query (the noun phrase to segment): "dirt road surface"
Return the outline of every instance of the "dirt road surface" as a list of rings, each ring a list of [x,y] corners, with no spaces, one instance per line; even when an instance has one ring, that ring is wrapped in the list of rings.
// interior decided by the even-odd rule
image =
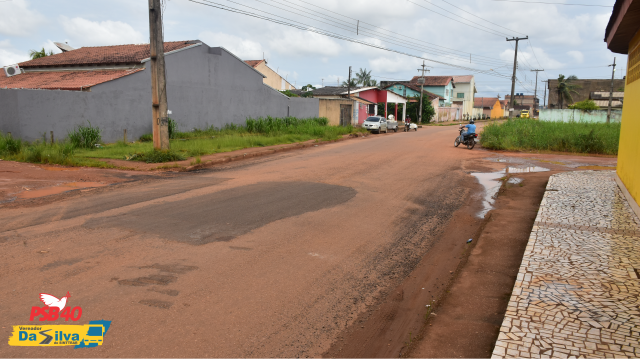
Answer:
[[[60,297],[70,291],[68,306],[81,306],[83,313],[78,325],[101,319],[113,321],[102,346],[88,349],[24,347],[11,347],[0,341],[1,357],[291,357],[352,354],[361,342],[373,356],[397,356],[406,348],[410,333],[425,333],[424,307],[439,298],[455,272],[468,259],[466,240],[481,232],[487,222],[476,215],[482,208],[482,187],[469,172],[497,170],[505,165],[494,160],[505,156],[477,149],[454,148],[452,144],[457,132],[454,127],[428,127],[415,132],[379,135],[253,159],[191,173],[175,173],[143,177],[103,187],[33,199],[21,199],[0,205],[0,276],[2,299],[0,306],[0,333],[8,339],[14,325],[44,324],[29,321],[31,306],[39,306],[38,293],[47,293]],[[365,329],[366,319],[384,311],[385,317]],[[366,334],[359,343],[352,334],[360,329]],[[611,160],[603,159],[601,164],[610,166]]]

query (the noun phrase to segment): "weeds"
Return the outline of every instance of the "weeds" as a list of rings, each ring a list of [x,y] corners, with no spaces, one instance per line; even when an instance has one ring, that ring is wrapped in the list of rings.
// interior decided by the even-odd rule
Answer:
[[[179,153],[175,151],[169,150],[153,150],[148,152],[136,153],[123,157],[127,160],[131,160],[140,161],[148,163],[159,163],[175,161],[181,161],[186,159],[186,157]]]
[[[69,140],[75,148],[94,148],[101,140],[101,130],[97,127],[93,127],[88,120],[89,126],[79,125],[71,132],[67,134]]]
[[[532,119],[519,119],[517,120],[509,120],[500,124],[488,124],[482,133],[480,142],[484,148],[503,150],[534,150],[617,155],[620,132],[620,123],[607,124],[603,123],[553,122],[540,121]]]

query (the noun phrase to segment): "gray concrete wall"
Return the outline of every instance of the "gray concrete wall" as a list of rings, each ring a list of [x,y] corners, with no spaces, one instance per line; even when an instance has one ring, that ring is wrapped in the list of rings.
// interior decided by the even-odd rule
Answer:
[[[263,84],[262,75],[223,48],[211,48],[205,44],[166,56],[166,64],[168,108],[172,111],[171,117],[176,120],[180,131],[188,131],[194,128],[221,127],[226,123],[244,124],[247,118],[293,116],[302,118],[317,117],[319,112],[319,99],[290,98]],[[41,138],[43,133],[53,130],[56,138],[61,139],[77,125],[89,122],[102,129],[103,142],[112,142],[123,138],[123,130],[127,129],[129,139],[136,139],[143,134],[151,132],[151,82],[149,68],[143,71],[92,87],[90,92],[37,90],[0,89],[0,131],[31,141]],[[151,63],[147,62],[143,65],[149,67]]]
[[[607,114],[607,110],[584,111],[575,109],[546,109],[540,110],[539,121],[564,122],[583,122],[602,123],[606,123]],[[611,117],[610,121],[618,123],[621,122],[621,117],[622,111],[618,110],[611,110]]]

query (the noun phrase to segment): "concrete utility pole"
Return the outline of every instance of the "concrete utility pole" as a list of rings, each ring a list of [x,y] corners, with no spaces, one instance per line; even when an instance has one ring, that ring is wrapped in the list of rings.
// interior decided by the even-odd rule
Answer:
[[[541,81],[547,83],[547,85],[545,85],[545,89],[543,99],[543,108],[546,108],[546,91],[548,84],[548,80],[543,80],[545,81]]]
[[[517,55],[518,47],[518,43],[520,40],[524,40],[528,39],[528,36],[524,38],[516,38],[508,39],[507,37],[506,41],[514,41],[516,42],[515,49],[514,62],[512,79],[512,83],[510,99],[509,118],[513,118],[514,101],[515,101],[514,97],[515,85],[516,77]]]
[[[153,137],[154,149],[168,150],[170,146],[168,129],[167,104],[164,51],[163,30],[161,8],[161,0],[149,0],[150,51],[152,88],[152,103]]]
[[[419,83],[421,84],[420,103],[419,110],[419,114],[417,123],[422,123],[422,114],[423,98],[424,84],[425,80],[424,77],[424,73],[425,71],[430,72],[430,70],[425,69],[426,65],[425,66],[425,62],[423,59],[423,63],[421,66],[422,68],[417,70],[422,72],[422,76],[420,80],[419,78]]]
[[[544,71],[544,69],[534,69],[536,70],[531,70],[531,71],[536,73],[535,87],[534,92],[534,101],[533,105],[534,111],[533,115],[535,116],[536,108],[537,90],[538,76],[538,72],[540,71]]]
[[[352,67],[350,66],[349,66],[348,83],[348,98],[350,98],[350,89],[351,71]]]
[[[614,60],[613,64],[607,66],[611,66],[613,67],[612,72],[611,87],[609,99],[607,115],[607,119],[606,123],[609,124],[610,122],[611,114],[612,102],[612,98],[614,87],[614,80],[616,63],[616,59],[614,56]]]

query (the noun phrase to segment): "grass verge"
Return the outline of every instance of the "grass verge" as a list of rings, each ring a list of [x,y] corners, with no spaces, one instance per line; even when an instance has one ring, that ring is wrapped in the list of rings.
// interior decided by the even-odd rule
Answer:
[[[540,121],[532,119],[512,119],[499,124],[494,123],[486,125],[480,137],[480,142],[484,148],[499,150],[521,151],[525,150],[566,152],[596,154],[617,155],[620,132],[620,123],[614,123],[609,124],[601,123],[555,122]]]

